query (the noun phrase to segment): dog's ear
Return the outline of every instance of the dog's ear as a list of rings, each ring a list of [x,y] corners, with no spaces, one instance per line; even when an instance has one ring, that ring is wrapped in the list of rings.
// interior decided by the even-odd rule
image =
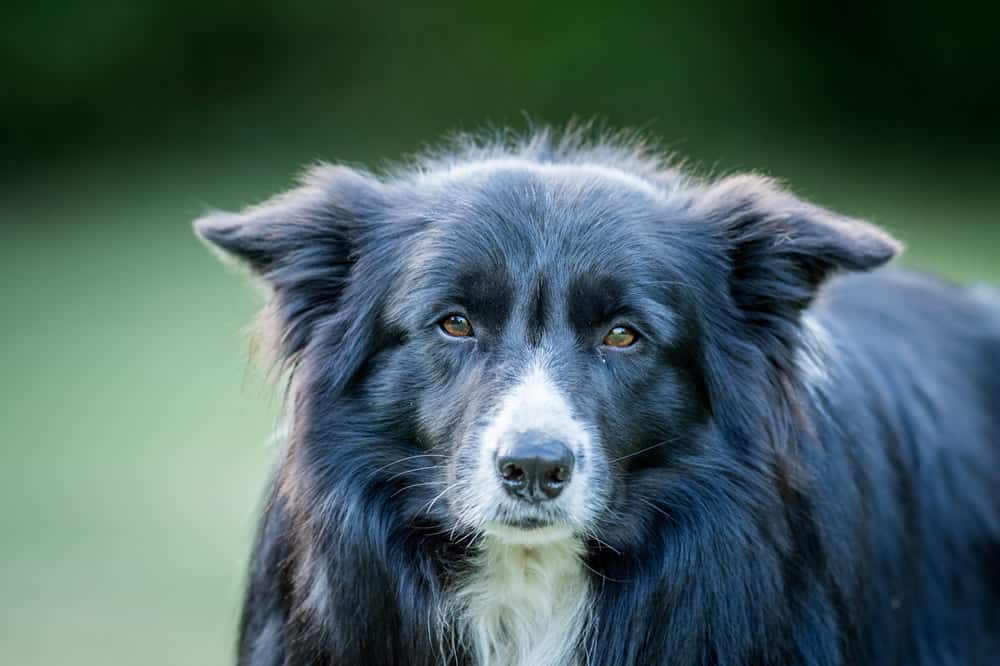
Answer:
[[[888,262],[900,249],[900,244],[889,235],[868,222],[846,217],[797,198],[768,179],[753,175],[740,175],[726,178],[706,188],[698,204],[699,214],[708,218],[725,245],[731,267],[730,290],[735,303],[751,318],[758,317],[769,319],[775,315],[793,318],[812,301],[820,284],[835,272],[870,270]]]
[[[301,265],[304,253],[321,252],[328,258],[336,258],[339,253],[345,257],[353,230],[379,197],[380,184],[375,179],[345,167],[324,165],[310,170],[302,179],[299,187],[238,213],[215,211],[193,222],[195,231],[205,241],[228,257],[234,258],[268,281],[281,276],[274,274],[290,263]]]
[[[806,418],[795,405],[798,399],[794,387],[800,372],[796,351],[802,343],[801,313],[815,298],[822,282],[836,272],[869,270],[888,262],[899,250],[898,242],[871,224],[843,216],[801,200],[765,178],[752,175],[732,176],[707,186],[695,196],[692,211],[712,236],[713,254],[726,265],[723,281],[716,285],[735,306],[713,314],[718,318],[733,316],[736,321],[709,328],[710,334],[729,336],[724,344],[707,345],[709,364],[727,369],[713,372],[712,390],[727,406],[717,410],[724,425],[734,433],[734,441],[766,440],[779,451],[794,439],[789,434],[789,421],[774,414]],[[746,396],[764,396],[784,403],[792,411],[765,409]],[[738,383],[717,379],[741,377]]]
[[[276,346],[279,360],[289,362],[305,347],[316,324],[337,311],[358,251],[358,245],[374,218],[385,211],[384,186],[375,178],[345,167],[321,166],[310,170],[302,179],[299,187],[240,213],[215,212],[195,221],[194,227],[200,237],[223,254],[246,266],[269,287],[271,298],[264,320]]]

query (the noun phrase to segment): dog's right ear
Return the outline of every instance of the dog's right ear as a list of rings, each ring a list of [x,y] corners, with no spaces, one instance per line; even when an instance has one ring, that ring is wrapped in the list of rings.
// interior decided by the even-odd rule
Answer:
[[[373,177],[345,167],[321,166],[311,170],[302,179],[299,187],[239,213],[214,212],[195,221],[194,227],[200,237],[223,255],[247,267],[269,287],[271,298],[265,317],[279,358],[284,362],[294,359],[309,341],[317,324],[337,311],[358,253],[358,244],[374,218],[385,211],[385,186]]]
[[[215,211],[195,221],[194,228],[199,237],[227,257],[233,258],[269,282],[279,281],[282,267],[294,264],[301,267],[304,260],[308,262],[311,254],[322,254],[324,259],[334,259],[337,266],[346,260],[351,239],[381,197],[381,184],[375,179],[345,167],[324,165],[310,170],[302,179],[299,187],[239,213]]]

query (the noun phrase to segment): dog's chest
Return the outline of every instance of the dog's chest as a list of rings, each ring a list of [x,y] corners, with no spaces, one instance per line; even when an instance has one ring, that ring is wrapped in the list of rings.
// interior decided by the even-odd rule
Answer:
[[[578,644],[589,618],[590,604],[588,584],[577,543],[569,542],[532,547],[505,544],[488,539],[484,543],[473,568],[454,590],[455,611],[463,642],[475,658],[478,666],[569,666],[577,663]]]

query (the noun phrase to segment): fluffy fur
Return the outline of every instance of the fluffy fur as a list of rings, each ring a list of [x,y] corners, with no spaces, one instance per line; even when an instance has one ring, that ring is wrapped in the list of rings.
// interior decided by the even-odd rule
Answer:
[[[308,172],[299,188],[240,214],[210,214],[195,225],[205,240],[250,268],[271,292],[263,320],[289,379],[288,431],[253,555],[239,642],[239,662],[248,666],[320,664],[618,665],[867,664],[997,664],[1000,651],[1000,298],[992,288],[965,289],[921,274],[877,269],[897,252],[897,243],[874,227],[802,201],[769,180],[751,174],[706,181],[683,173],[634,140],[618,137],[591,140],[542,131],[522,140],[459,139],[446,149],[379,176],[325,165]],[[532,505],[505,492],[494,468],[497,457],[524,437],[558,439],[575,457],[572,479],[557,498]],[[618,324],[636,330],[637,341],[626,349],[607,345],[603,336]],[[441,331],[443,317],[467,316],[475,334],[454,338]]]

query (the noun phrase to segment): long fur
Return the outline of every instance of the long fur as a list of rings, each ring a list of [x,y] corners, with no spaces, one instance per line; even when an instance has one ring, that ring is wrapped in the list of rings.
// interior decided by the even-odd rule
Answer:
[[[706,181],[684,173],[635,138],[540,131],[524,139],[460,137],[446,148],[378,176],[340,167],[317,166],[297,190],[239,214],[215,213],[196,223],[202,238],[247,265],[271,292],[264,319],[289,380],[289,428],[254,550],[239,642],[239,662],[248,666],[320,664],[618,665],[871,664],[1000,664],[1000,297],[989,286],[968,290],[922,274],[876,269],[894,256],[899,245],[877,228],[802,201],[769,180],[751,174]],[[578,471],[563,499],[527,508],[502,493],[488,467],[498,440],[529,430],[518,387],[540,367],[546,372],[538,404],[557,405],[562,417],[538,420],[547,435],[573,434]],[[458,340],[445,337],[435,322],[457,308],[469,315],[477,335]],[[604,347],[603,332],[624,318],[642,334],[633,348]]]

